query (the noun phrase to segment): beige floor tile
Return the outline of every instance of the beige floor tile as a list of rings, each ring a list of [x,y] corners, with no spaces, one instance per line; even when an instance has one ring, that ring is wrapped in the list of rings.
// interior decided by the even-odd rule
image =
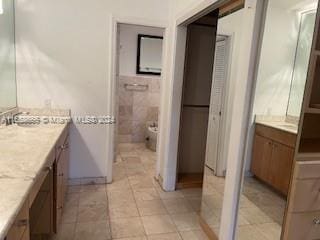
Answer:
[[[209,211],[201,211],[200,216],[201,214],[201,216],[206,222],[209,226],[216,226],[220,225],[220,215],[219,215],[213,211],[211,210],[207,210]]]
[[[145,232],[140,218],[138,217],[135,217],[131,218],[127,218],[111,219],[111,229],[112,237],[115,238],[129,238],[136,237],[145,236]]]
[[[84,192],[97,191],[106,191],[106,185],[102,184],[92,184],[90,185],[82,185],[81,188],[80,192]]]
[[[200,197],[188,197],[186,198],[188,202],[194,211],[199,212],[200,212],[201,208],[202,198]]]
[[[200,188],[191,188],[189,189],[185,189],[181,190],[181,193],[186,197],[201,197],[202,195],[202,189]]]
[[[112,205],[112,207],[116,207],[121,206],[125,203],[134,203],[135,201],[133,193],[131,190],[126,190],[118,189],[116,190],[108,191],[107,196],[108,194],[108,199],[109,205]]]
[[[136,164],[140,164],[142,163],[140,157],[123,157],[122,159],[125,164],[131,163]]]
[[[152,235],[159,234],[176,232],[177,230],[170,216],[168,215],[159,215],[157,216],[150,216],[142,217],[142,221],[147,235]]]
[[[78,222],[87,222],[106,221],[108,218],[108,210],[107,206],[103,204],[104,205],[91,205],[79,206],[78,213]]]
[[[156,188],[159,194],[161,199],[167,199],[178,198],[182,198],[184,197],[182,193],[178,191],[168,192],[165,191],[160,188]]]
[[[117,190],[121,189],[119,190],[131,189],[131,187],[127,178],[123,178],[125,179],[115,180],[110,184],[107,185],[107,190],[108,192],[110,191]]]
[[[202,198],[202,200],[206,205],[211,207],[213,208],[222,209],[223,205],[223,197],[220,195],[204,195]]]
[[[152,177],[146,176],[135,176],[133,177],[129,177],[129,181],[132,188],[133,190],[137,189],[154,188],[154,179]]]
[[[135,189],[134,192],[134,196],[137,202],[138,201],[144,201],[155,200],[160,199],[159,193],[157,192],[155,188],[145,188],[141,189]]]
[[[163,202],[167,210],[170,214],[181,213],[185,213],[192,212],[194,211],[192,207],[187,200],[188,199],[182,198],[175,198],[173,199],[164,199]]]
[[[273,220],[265,214],[262,210],[257,207],[253,207],[255,208],[244,208],[239,210],[239,214],[251,224],[256,224],[269,223],[273,222]]]
[[[120,143],[119,145],[118,143],[117,150],[120,152],[127,152],[134,151],[136,148],[135,144],[131,143]]]
[[[128,157],[139,157],[139,153],[138,153],[134,151],[129,151],[131,152],[120,152],[120,156],[123,158]]]
[[[137,201],[138,211],[139,209],[140,216],[145,216],[158,215],[162,215],[167,214],[166,208],[164,206],[161,200],[152,200],[148,201]]]
[[[148,240],[181,240],[181,235],[180,237],[179,233],[168,233],[164,234],[150,235],[148,235]]]
[[[58,233],[51,239],[54,240],[72,240],[74,239],[75,229],[75,223],[71,223],[73,224],[61,224],[58,230]]]
[[[139,215],[138,209],[135,202],[123,202],[121,205],[117,204],[116,206],[112,205],[109,205],[109,211],[110,217],[111,219],[118,218],[125,218],[134,217],[138,217]]]
[[[71,193],[79,193],[81,189],[81,185],[75,185],[73,186],[68,186],[68,194]]]
[[[66,207],[75,206],[79,205],[79,198],[80,194],[78,193],[68,193],[66,196],[65,205]]]
[[[201,230],[193,230],[191,231],[184,231],[180,232],[180,234],[183,240],[209,240],[209,239],[205,233]]]
[[[276,223],[282,225],[284,217],[285,212],[285,208],[281,207],[273,207],[267,206],[265,207],[261,207],[261,210],[272,219]]]
[[[264,237],[269,240],[279,240],[281,237],[282,226],[276,223],[265,223],[267,224],[262,224],[254,225],[254,227],[258,229],[259,233],[260,231]]]
[[[172,218],[179,231],[198,230],[200,229],[199,218],[198,214],[194,213],[187,213],[183,214],[178,214],[172,215]]]
[[[77,223],[76,226],[75,232],[75,236],[74,240],[104,240],[111,239],[110,226],[108,222],[106,221],[103,221],[99,222],[95,222]]]
[[[257,229],[250,225],[245,225],[247,226],[242,226],[238,227],[237,236],[237,240],[267,240]]]
[[[107,193],[103,191],[92,191],[90,192],[81,192],[80,195],[79,204],[80,206],[89,205],[107,205]]]
[[[62,217],[61,222],[64,223],[74,223],[78,220],[77,219],[78,206],[71,205],[71,206],[66,207],[64,208]]]
[[[140,167],[136,168],[132,168],[126,169],[126,175],[129,177],[137,177],[146,176],[147,174],[147,173],[143,167]]]

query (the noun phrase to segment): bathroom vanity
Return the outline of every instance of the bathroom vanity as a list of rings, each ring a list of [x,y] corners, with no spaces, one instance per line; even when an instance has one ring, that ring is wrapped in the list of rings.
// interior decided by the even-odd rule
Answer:
[[[0,199],[0,239],[10,240],[47,239],[57,231],[61,218],[62,211],[64,207],[64,197],[67,190],[69,156],[68,123],[64,124],[37,125],[32,127],[14,125],[1,127],[0,148],[0,191],[6,194],[1,194]]]
[[[256,124],[253,148],[253,151],[251,167],[251,172],[258,178],[269,185],[282,194],[287,195],[288,193],[294,157],[295,147],[297,135],[297,126],[284,122],[278,122],[258,121]]]

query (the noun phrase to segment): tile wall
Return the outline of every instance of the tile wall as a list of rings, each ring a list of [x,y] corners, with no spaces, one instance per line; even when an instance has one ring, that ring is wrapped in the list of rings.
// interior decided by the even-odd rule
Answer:
[[[158,122],[160,99],[160,84],[161,78],[157,77],[124,76],[119,76],[118,83],[118,114],[117,143],[141,143],[145,141],[146,122],[151,121]],[[148,85],[148,89],[140,90],[138,89],[144,89],[141,87],[137,87],[136,90],[128,90],[125,88],[125,84],[135,84]]]

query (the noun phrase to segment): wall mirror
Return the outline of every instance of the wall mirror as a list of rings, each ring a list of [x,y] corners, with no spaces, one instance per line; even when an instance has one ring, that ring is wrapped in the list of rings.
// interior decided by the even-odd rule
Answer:
[[[302,12],[301,15],[300,27],[295,60],[294,68],[292,78],[291,87],[288,104],[287,114],[288,116],[299,117],[302,105],[303,98],[308,69],[309,58],[312,45],[312,41],[314,29],[316,14],[315,9],[310,11]]]
[[[161,75],[162,65],[162,53],[163,37],[157,36],[145,35],[139,34],[138,37],[137,61],[136,73],[138,74]]]
[[[0,3],[0,60],[0,113],[16,107],[17,103],[16,96],[16,78],[15,65],[16,67],[15,58],[15,39],[14,16],[14,1],[10,0],[2,0]]]
[[[253,107],[254,123],[250,126],[248,135],[250,139],[246,148],[244,179],[239,205],[237,235],[239,239],[252,239],[277,240],[281,239],[293,166],[300,113],[308,69],[316,18],[315,14],[318,2],[317,0],[267,0],[265,4],[265,20],[261,32],[260,54],[257,69],[257,82]]]

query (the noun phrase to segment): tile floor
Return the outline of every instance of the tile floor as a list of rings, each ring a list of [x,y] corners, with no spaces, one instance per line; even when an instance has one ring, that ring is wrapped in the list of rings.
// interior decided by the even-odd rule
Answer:
[[[246,178],[244,182],[243,194],[242,194],[240,202],[238,234],[238,240],[280,240],[281,229],[286,202],[284,198],[280,196],[264,184],[254,178]],[[221,177],[216,177],[208,167],[205,171],[202,205],[200,214],[206,221],[213,231],[218,235],[221,217],[225,179]]]
[[[155,153],[146,149],[143,144],[121,144],[119,147],[119,152],[116,163],[114,165],[114,182],[109,185],[100,184],[92,185],[82,185],[70,186],[60,229],[54,240],[107,240],[111,239],[138,240],[197,240],[208,239],[199,226],[198,218],[200,209],[202,189],[194,189],[172,192],[163,192],[154,178],[156,157]]]

